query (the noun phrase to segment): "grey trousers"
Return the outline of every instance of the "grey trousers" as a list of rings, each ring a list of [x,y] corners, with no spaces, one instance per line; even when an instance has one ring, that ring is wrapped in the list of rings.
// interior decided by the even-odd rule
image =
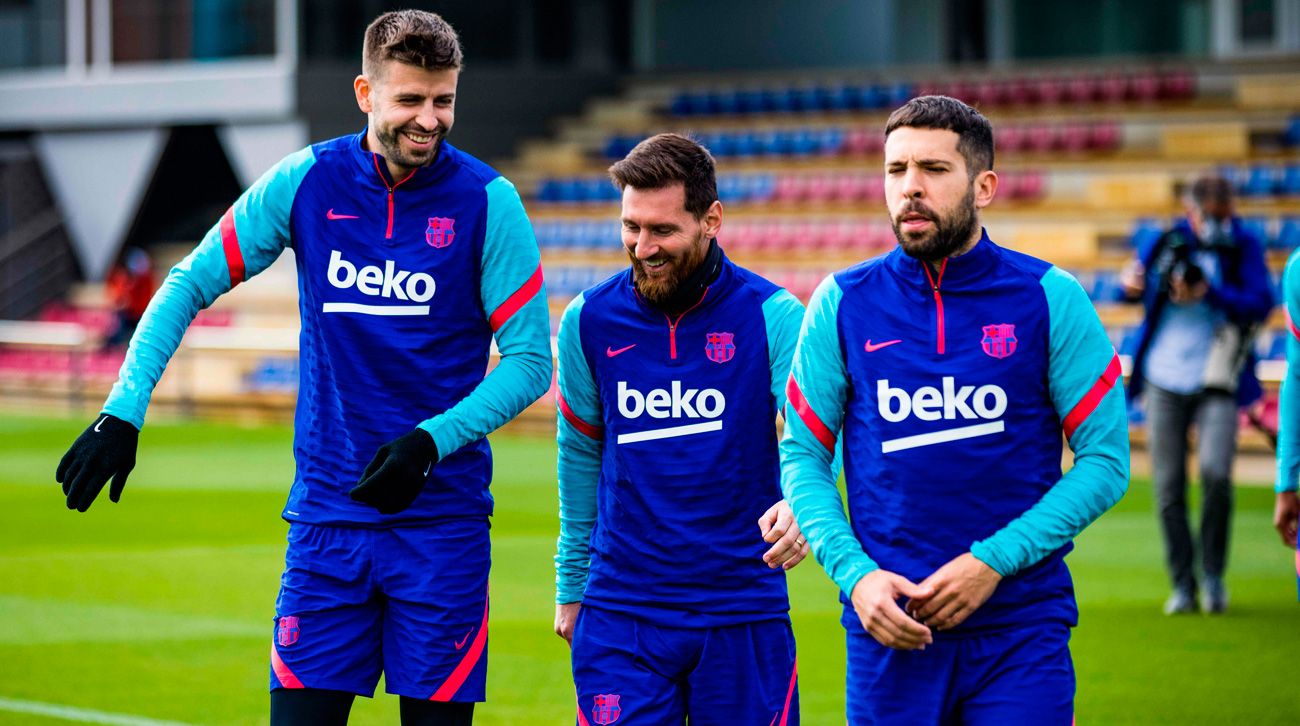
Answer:
[[[1164,541],[1167,566],[1173,587],[1195,592],[1197,587],[1193,565],[1195,546],[1187,515],[1187,460],[1190,430],[1194,423],[1197,433],[1197,457],[1203,493],[1200,535],[1202,572],[1208,577],[1221,578],[1225,572],[1232,504],[1231,472],[1236,449],[1238,413],[1234,396],[1219,392],[1181,395],[1148,385],[1145,393],[1150,450],[1157,511]]]

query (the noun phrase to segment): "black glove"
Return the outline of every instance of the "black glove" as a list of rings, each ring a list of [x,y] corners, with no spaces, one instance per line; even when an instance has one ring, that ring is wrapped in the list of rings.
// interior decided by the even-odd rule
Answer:
[[[396,514],[408,508],[422,491],[432,467],[438,458],[437,448],[430,434],[422,429],[418,428],[380,447],[365,470],[359,484],[348,492],[351,499],[373,506],[382,514]]]
[[[74,442],[59,464],[56,473],[56,481],[62,484],[62,489],[67,498],[67,508],[84,512],[89,508],[108,480],[112,479],[108,497],[115,503],[119,501],[128,476],[135,466],[139,432],[132,424],[108,414],[101,414],[99,420],[87,428]]]

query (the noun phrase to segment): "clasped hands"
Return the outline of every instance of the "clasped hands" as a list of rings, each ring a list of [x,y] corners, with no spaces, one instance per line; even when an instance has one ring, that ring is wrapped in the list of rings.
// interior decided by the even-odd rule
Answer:
[[[959,625],[988,600],[1001,580],[1001,575],[968,552],[949,561],[920,583],[914,583],[898,574],[884,570],[876,570],[858,580],[851,594],[851,602],[864,628],[882,645],[899,650],[921,650],[933,641],[933,631],[950,629]],[[898,604],[901,599],[907,599],[904,605]]]

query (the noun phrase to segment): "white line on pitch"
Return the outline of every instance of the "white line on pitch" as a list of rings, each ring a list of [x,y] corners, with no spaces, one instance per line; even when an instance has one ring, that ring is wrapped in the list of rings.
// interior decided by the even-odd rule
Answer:
[[[181,722],[157,720],[133,715],[112,713],[63,705],[6,698],[0,695],[0,711],[37,715],[51,718],[83,723],[104,724],[112,726],[190,726]]]

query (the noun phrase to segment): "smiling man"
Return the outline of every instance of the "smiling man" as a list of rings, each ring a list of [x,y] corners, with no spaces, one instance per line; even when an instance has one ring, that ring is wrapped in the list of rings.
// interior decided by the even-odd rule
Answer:
[[[780,494],[776,418],[784,403],[784,386],[803,308],[789,292],[729,261],[716,240],[723,222],[712,157],[699,143],[675,134],[659,134],[641,143],[609,170],[622,195],[622,241],[632,267],[583,292],[567,307],[559,333],[558,467],[562,530],[558,542],[556,632],[571,642],[579,724],[641,723],[659,726],[725,724],[797,724],[799,720],[795,651],[784,572],[804,558],[809,549]]]
[[[283,159],[239,198],[190,255],[171,271],[132,339],[121,374],[99,417],[76,441],[56,471],[69,507],[85,512],[111,477],[110,498],[116,503],[135,460],[137,440],[153,388],[197,312],[292,248],[299,273],[301,334],[299,398],[295,424],[295,475],[283,516],[291,525],[271,647],[271,724],[345,724],[355,695],[372,696],[382,671],[388,692],[400,695],[403,724],[469,724],[474,702],[485,700],[491,455],[485,436],[546,392],[553,371],[539,251],[519,197],[508,180],[444,140],[452,127],[462,54],[456,33],[440,16],[419,10],[380,15],[366,30],[362,74],[353,82],[356,99],[369,124],[362,133],[313,145]],[[485,377],[493,337],[502,357]]]
[[[1072,276],[1045,262],[996,246],[980,226],[980,212],[996,195],[992,127],[979,112],[951,98],[926,95],[894,111],[886,127],[885,164],[887,205],[899,244],[894,251],[827,277],[814,293],[805,317],[788,387],[787,425],[782,444],[782,487],[817,558],[841,590],[848,659],[847,700],[849,724],[1071,724],[1075,683],[1067,641],[1078,617],[1070,575],[1063,561],[1074,537],[1122,496],[1128,481],[1128,437],[1119,361],[1086,295]],[[850,520],[845,516],[831,464],[836,443],[842,441]],[[1074,451],[1074,466],[1062,476],[1062,438]]]

